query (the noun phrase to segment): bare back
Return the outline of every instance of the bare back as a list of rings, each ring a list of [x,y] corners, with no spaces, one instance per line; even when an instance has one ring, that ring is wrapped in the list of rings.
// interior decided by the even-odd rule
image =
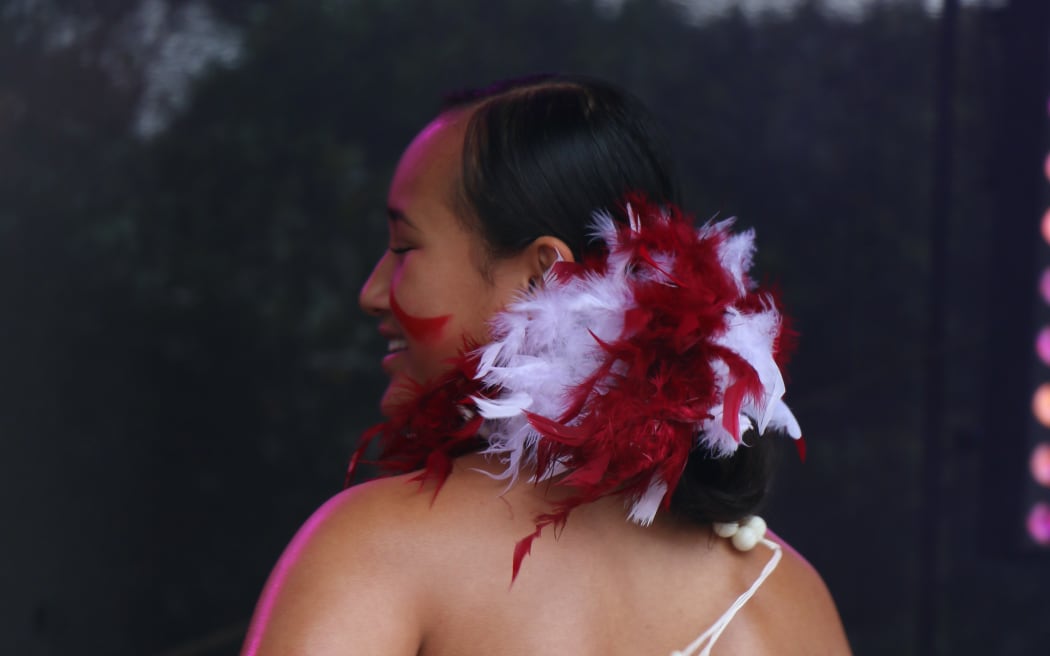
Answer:
[[[404,477],[378,480],[334,498],[317,527],[306,526],[276,570],[261,601],[245,653],[472,655],[511,654],[668,654],[687,645],[716,621],[755,580],[773,553],[763,546],[742,554],[705,527],[686,526],[662,517],[647,528],[626,522],[621,500],[612,498],[577,508],[560,534],[548,528],[526,557],[517,580],[510,585],[514,543],[534,530],[532,516],[549,509],[546,497],[557,490],[520,482],[501,495],[506,485],[478,471],[491,469],[482,457],[461,458],[439,494]],[[731,622],[714,649],[713,654],[849,654],[849,649],[832,600],[818,574],[788,546],[777,569]],[[296,609],[297,620],[279,612],[281,627],[265,618],[262,608],[283,605]],[[323,645],[307,651],[288,649],[299,644]]]

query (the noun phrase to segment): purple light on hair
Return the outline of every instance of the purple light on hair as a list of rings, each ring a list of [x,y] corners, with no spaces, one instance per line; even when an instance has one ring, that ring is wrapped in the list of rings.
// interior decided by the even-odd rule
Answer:
[[[1034,480],[1041,485],[1045,487],[1050,487],[1050,442],[1043,442],[1036,446],[1032,451],[1029,464],[1031,473]]]
[[[1027,527],[1030,537],[1038,544],[1046,546],[1050,545],[1050,505],[1043,503],[1037,503],[1032,507],[1027,519]]]

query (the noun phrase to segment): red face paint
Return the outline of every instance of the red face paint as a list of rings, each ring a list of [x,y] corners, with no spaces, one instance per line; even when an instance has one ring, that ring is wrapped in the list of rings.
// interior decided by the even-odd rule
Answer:
[[[407,335],[422,343],[431,343],[440,339],[444,328],[450,319],[452,315],[445,315],[434,317],[415,317],[405,312],[397,302],[392,290],[389,297],[390,306],[394,316]]]

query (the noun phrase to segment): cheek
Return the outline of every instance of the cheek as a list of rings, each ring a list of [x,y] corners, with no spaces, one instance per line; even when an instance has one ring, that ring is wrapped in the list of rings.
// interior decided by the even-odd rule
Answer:
[[[452,315],[450,314],[427,317],[413,315],[403,309],[398,302],[392,290],[389,297],[389,304],[395,318],[409,337],[425,345],[432,345],[440,341],[444,335],[445,329]]]
[[[417,375],[425,378],[446,367],[449,359],[468,346],[487,341],[489,329],[488,320],[492,312],[498,309],[493,286],[468,263],[469,253],[456,253],[437,262],[425,258],[426,253],[415,253],[393,274],[389,294],[389,307],[393,317],[410,342],[410,367]]]

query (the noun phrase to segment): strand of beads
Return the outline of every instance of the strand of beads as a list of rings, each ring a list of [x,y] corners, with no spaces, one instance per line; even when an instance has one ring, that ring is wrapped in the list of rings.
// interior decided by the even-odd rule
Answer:
[[[721,537],[729,538],[735,548],[741,551],[749,551],[764,538],[767,527],[766,523],[760,516],[749,516],[740,522],[718,523],[713,524],[713,531]]]

